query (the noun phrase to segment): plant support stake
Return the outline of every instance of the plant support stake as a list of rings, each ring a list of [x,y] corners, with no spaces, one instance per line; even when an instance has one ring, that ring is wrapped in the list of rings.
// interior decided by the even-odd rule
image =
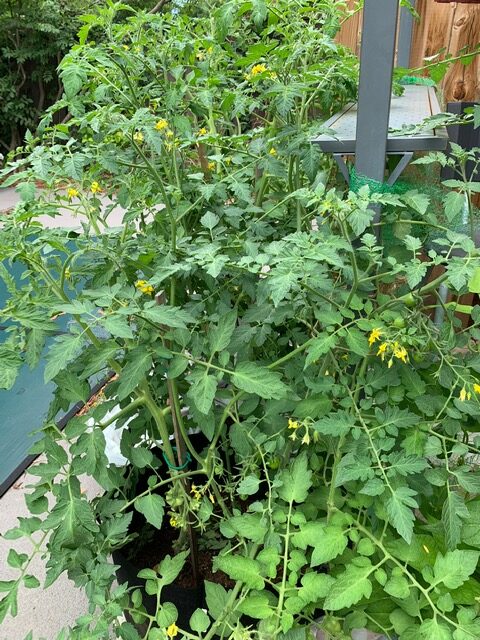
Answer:
[[[384,179],[392,86],[395,46],[399,4],[399,0],[365,0],[364,11],[364,23],[362,36],[356,143],[356,170],[358,174],[382,183]],[[377,210],[375,222],[379,221],[380,211]]]

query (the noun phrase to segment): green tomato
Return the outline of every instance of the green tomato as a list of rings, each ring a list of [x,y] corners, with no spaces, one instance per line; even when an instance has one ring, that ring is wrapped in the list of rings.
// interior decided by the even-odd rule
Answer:
[[[276,456],[275,456],[268,462],[267,466],[272,470],[276,470],[279,468],[280,464],[280,457]]]
[[[321,626],[329,633],[333,635],[337,635],[342,631],[342,627],[340,622],[338,619],[331,617],[326,617]]]
[[[394,319],[393,324],[393,326],[398,329],[402,329],[405,328],[406,324],[405,320],[402,316],[398,316]]]
[[[412,293],[408,293],[403,299],[404,303],[407,307],[412,308],[416,306],[417,305],[417,301],[415,297],[414,297]]]

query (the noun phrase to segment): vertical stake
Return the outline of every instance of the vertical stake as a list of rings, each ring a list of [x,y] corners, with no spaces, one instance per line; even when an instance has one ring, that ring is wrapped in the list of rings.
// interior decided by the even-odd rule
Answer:
[[[356,172],[383,184],[384,179],[393,72],[398,13],[399,9],[399,0],[365,0],[360,63],[360,74],[356,142]],[[379,220],[379,210],[375,222]]]

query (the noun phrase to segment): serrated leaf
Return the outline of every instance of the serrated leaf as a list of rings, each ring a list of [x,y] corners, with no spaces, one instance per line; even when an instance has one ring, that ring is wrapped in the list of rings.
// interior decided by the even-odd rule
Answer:
[[[266,399],[279,399],[285,397],[290,389],[281,380],[280,374],[253,362],[243,362],[237,366],[232,377],[233,384],[238,388],[248,393],[256,395]]]
[[[460,541],[462,526],[462,520],[468,520],[470,515],[462,497],[454,491],[449,490],[442,509],[442,523],[444,527],[447,548],[451,550],[455,549]]]
[[[195,319],[186,311],[180,308],[162,305],[157,305],[152,307],[143,309],[141,315],[151,321],[172,328],[186,329],[187,325],[195,322]]]
[[[303,600],[305,604],[317,602],[327,596],[334,581],[332,577],[326,574],[309,572],[301,578],[301,587],[298,592],[298,596]]]
[[[447,552],[444,556],[440,553],[437,555],[433,569],[433,580],[432,585],[444,584],[449,589],[455,589],[463,585],[476,570],[480,556],[480,552],[467,550],[456,550]]]
[[[213,376],[205,374],[196,378],[189,390],[188,395],[192,400],[200,413],[207,415],[209,412],[214,400],[217,388],[217,379]]]
[[[345,340],[349,349],[358,355],[364,357],[369,354],[369,346],[367,337],[361,332],[356,329],[348,329]]]
[[[221,617],[224,612],[228,602],[230,592],[225,589],[221,584],[209,582],[207,579],[205,582],[206,600],[209,613],[214,620],[221,618]]]
[[[231,339],[236,326],[237,316],[236,310],[231,310],[222,316],[219,321],[218,324],[210,329],[209,339],[210,349],[212,353],[216,353],[226,349]]]
[[[386,502],[386,507],[389,518],[393,526],[399,534],[407,543],[411,542],[415,517],[413,510],[419,506],[413,498],[417,493],[407,487],[400,487],[393,490]]]
[[[318,360],[321,356],[327,353],[335,347],[337,340],[336,335],[323,334],[315,339],[312,343],[308,349],[308,354],[305,363],[305,367],[307,367]]]
[[[132,330],[128,322],[125,317],[120,316],[116,315],[112,315],[106,317],[104,324],[106,330],[111,334],[116,337],[126,339],[133,339],[134,335]]]
[[[260,594],[258,595],[250,595],[246,597],[240,605],[239,610],[243,614],[255,619],[263,620],[269,618],[274,614],[275,610],[269,603],[268,596]]]
[[[261,568],[256,560],[238,555],[230,555],[217,556],[214,561],[214,566],[222,571],[233,580],[242,582],[247,587],[251,589],[263,590],[265,586],[264,579],[260,576]]]
[[[309,490],[312,485],[312,479],[311,481],[312,472],[308,467],[308,463],[306,453],[296,456],[289,469],[284,469],[279,475],[279,479],[282,483],[278,490],[279,496],[288,503],[296,502],[301,503],[305,501]]]
[[[149,493],[148,495],[137,498],[134,503],[135,509],[144,515],[147,521],[152,525],[158,529],[160,529],[163,521],[165,501],[160,495]]]
[[[465,194],[457,191],[451,191],[445,196],[444,201],[444,209],[447,220],[450,222],[457,218],[464,208],[466,203],[465,202]]]
[[[340,437],[345,435],[350,432],[355,425],[355,420],[353,416],[346,411],[342,410],[328,415],[313,423],[312,428],[320,434],[336,437]]]
[[[368,577],[372,572],[372,566],[358,567],[350,564],[343,574],[338,577],[332,587],[324,602],[323,608],[328,611],[336,611],[341,609],[350,607],[358,602],[363,598],[369,598],[372,592],[372,584]]]
[[[129,396],[150,370],[152,365],[152,358],[150,353],[142,346],[128,352],[128,359],[126,364],[121,371],[119,385],[117,391],[118,400],[122,400]]]
[[[68,334],[68,335],[57,338],[49,350],[47,356],[47,363],[44,374],[44,379],[47,383],[58,375],[78,354],[84,342],[81,335]]]

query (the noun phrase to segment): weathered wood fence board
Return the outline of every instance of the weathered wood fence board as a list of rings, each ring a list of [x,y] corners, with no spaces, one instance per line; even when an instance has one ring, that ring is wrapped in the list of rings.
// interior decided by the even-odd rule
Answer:
[[[465,46],[474,47],[480,42],[480,5],[466,4],[454,2],[440,4],[430,0],[417,0],[417,9],[421,20],[415,22],[413,33],[410,66],[414,68],[422,66],[424,59],[441,51],[456,56]],[[460,62],[451,66],[443,82],[442,88],[446,102],[459,100],[480,101],[480,55],[467,67]],[[359,12],[343,24],[338,40],[358,53],[361,36],[362,17]],[[353,9],[354,0],[348,0],[348,6]]]

